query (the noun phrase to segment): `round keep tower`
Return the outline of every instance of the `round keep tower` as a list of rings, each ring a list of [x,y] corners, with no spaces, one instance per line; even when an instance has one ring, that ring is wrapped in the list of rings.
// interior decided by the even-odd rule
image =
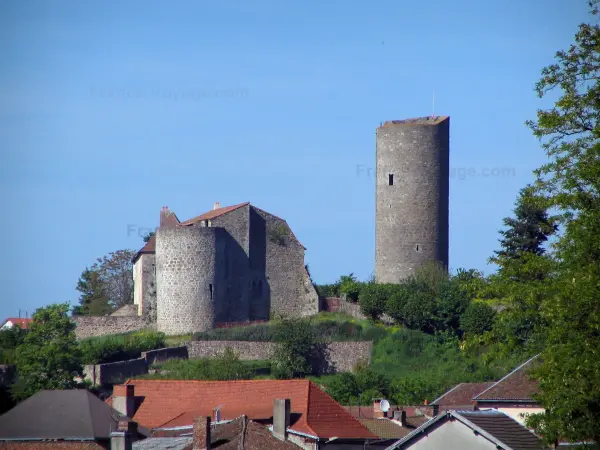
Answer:
[[[178,335],[204,331],[213,328],[215,321],[215,308],[223,285],[218,268],[221,267],[220,257],[223,253],[222,229],[218,228],[194,226],[184,227],[160,227],[156,233],[156,276],[157,298],[157,330],[168,335]]]
[[[438,262],[448,268],[449,225],[449,116],[429,117],[385,122],[376,130],[376,236],[375,279],[381,283],[398,283],[412,275],[419,266],[429,262]]]

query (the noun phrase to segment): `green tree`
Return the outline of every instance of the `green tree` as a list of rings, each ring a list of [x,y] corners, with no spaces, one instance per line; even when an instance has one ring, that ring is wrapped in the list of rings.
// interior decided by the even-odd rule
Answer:
[[[117,309],[125,305],[133,303],[133,280],[132,273],[133,265],[132,261],[137,252],[130,250],[118,250],[102,257],[98,259],[90,269],[92,271],[97,272],[104,287],[104,292],[108,296],[111,306]]]
[[[278,379],[300,378],[312,374],[315,367],[315,363],[321,358],[320,347],[320,341],[309,321],[293,318],[288,318],[275,325],[274,336],[276,343],[274,353],[271,361],[272,373]]]
[[[514,210],[515,217],[508,217],[504,219],[504,224],[508,229],[500,231],[502,238],[500,242],[501,250],[495,251],[497,256],[495,260],[501,263],[505,259],[519,259],[523,253],[541,255],[545,253],[544,243],[548,240],[548,237],[556,233],[558,229],[554,219],[548,215],[547,210],[538,199],[537,201],[533,190],[530,185],[520,191]]]
[[[438,283],[436,299],[436,319],[437,323],[436,328],[439,331],[457,332],[460,328],[460,317],[466,310],[470,303],[468,295],[456,280],[447,279]]]
[[[8,329],[0,330],[0,364],[14,364],[14,355],[16,349],[23,341],[27,332],[18,325]]]
[[[77,384],[73,378],[82,375],[81,355],[77,344],[74,330],[75,325],[68,316],[69,303],[52,305],[36,310],[32,317],[33,321],[28,327],[28,332],[22,344],[17,347],[16,354],[16,363],[18,378],[13,394],[18,399],[24,399],[43,389],[67,389],[74,388]]]
[[[460,318],[460,327],[462,331],[468,335],[477,335],[482,334],[492,329],[496,313],[494,309],[486,303],[478,301],[471,302]]]
[[[90,270],[87,267],[79,279],[76,289],[81,293],[79,300],[79,304],[73,308],[73,315],[83,315],[102,316],[114,311],[105,292],[105,288],[100,278],[98,272]]]
[[[400,289],[399,285],[391,284],[380,284],[373,282],[371,282],[364,285],[364,286],[361,290],[359,302],[361,312],[372,320],[377,320],[385,311],[388,300]]]
[[[156,234],[154,233],[156,232],[152,231],[143,236],[143,242],[146,243]]]
[[[600,176],[600,26],[597,20],[599,0],[589,1],[594,22],[580,25],[573,44],[565,51],[557,51],[555,63],[543,69],[542,78],[536,85],[538,95],[542,97],[557,89],[561,93],[553,108],[537,111],[537,120],[528,122],[535,135],[542,140],[549,162],[536,171],[536,188],[546,201],[546,205],[559,211],[563,232],[555,244],[556,274],[550,281],[555,287],[555,294],[542,303],[541,314],[547,322],[546,348],[542,353],[542,363],[537,373],[541,391],[538,398],[546,412],[531,417],[529,422],[549,443],[561,438],[573,441],[593,440],[600,443],[600,371],[600,301]]]
[[[339,286],[339,294],[346,294],[348,300],[355,302],[358,300],[361,286],[356,277],[352,274],[345,276],[341,276],[339,280],[336,284]]]

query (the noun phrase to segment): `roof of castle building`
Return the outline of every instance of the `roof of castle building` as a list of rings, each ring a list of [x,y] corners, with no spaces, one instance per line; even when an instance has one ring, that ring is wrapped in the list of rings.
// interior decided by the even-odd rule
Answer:
[[[428,116],[426,117],[412,118],[400,120],[395,120],[387,121],[381,124],[381,127],[387,127],[395,125],[437,125],[449,119],[449,116]]]
[[[478,401],[507,401],[534,402],[532,395],[539,392],[539,383],[530,377],[530,371],[538,361],[538,354],[518,367],[501,379],[474,397],[473,400]]]
[[[218,208],[207,212],[188,220],[180,223],[180,225],[184,226],[189,225],[200,222],[204,220],[211,220],[215,218],[231,212],[250,204],[250,202],[246,202],[231,206]]]
[[[244,415],[253,420],[268,420],[273,418],[274,399],[290,399],[291,407],[291,430],[297,432],[320,438],[360,439],[377,437],[329,396],[313,383],[307,380],[243,380],[239,381],[153,380],[128,380],[126,385],[134,385],[136,401],[141,401],[133,417],[142,427],[151,428],[192,425],[194,416],[212,416],[215,408],[219,407],[220,420],[228,420]],[[112,405],[112,396],[106,402]]]
[[[230,206],[217,208],[180,223],[175,214],[171,212],[165,216],[165,226],[188,226],[200,223],[205,220],[211,220],[229,213],[246,206],[252,206],[256,209],[275,218],[287,223],[285,220],[266,211],[251,205],[250,202],[245,202],[239,204]],[[154,234],[137,253],[133,259],[133,263],[143,254],[154,254],[156,250],[156,235]],[[302,245],[298,240],[290,228],[291,237],[299,244]]]

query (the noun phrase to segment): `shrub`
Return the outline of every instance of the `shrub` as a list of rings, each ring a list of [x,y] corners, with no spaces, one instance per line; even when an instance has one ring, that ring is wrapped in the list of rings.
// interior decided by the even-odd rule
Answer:
[[[467,293],[460,285],[457,281],[445,280],[438,284],[436,299],[437,330],[454,332],[460,329],[460,317],[465,311],[470,304],[470,300]]]
[[[131,334],[95,337],[82,340],[79,345],[83,355],[83,360],[85,364],[99,364],[120,361],[137,358],[141,357],[141,352],[151,350],[162,348],[166,346],[164,333],[149,331],[139,331]]]
[[[277,342],[272,359],[272,372],[275,377],[280,379],[299,378],[312,374],[315,370],[315,363],[321,360],[320,347],[320,341],[313,328],[308,321],[297,319],[287,319],[278,324],[274,330]]]
[[[373,320],[377,319],[385,312],[387,300],[394,295],[401,288],[397,285],[391,284],[385,284],[369,283],[364,286],[361,292],[359,300],[360,307],[363,314]]]
[[[361,283],[359,283],[355,276],[351,273],[350,275],[340,277],[340,280],[336,283],[339,287],[339,294],[346,294],[347,300],[355,302],[358,300],[361,288]]]
[[[492,329],[496,313],[493,308],[483,302],[476,301],[471,303],[460,317],[460,325],[463,332],[467,334],[479,335]]]

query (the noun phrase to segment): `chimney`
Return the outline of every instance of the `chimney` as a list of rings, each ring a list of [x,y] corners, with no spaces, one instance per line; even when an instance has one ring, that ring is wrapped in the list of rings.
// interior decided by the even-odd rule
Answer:
[[[291,403],[290,399],[274,399],[273,420],[273,435],[277,438],[283,441],[287,440],[287,430],[290,425]]]
[[[374,399],[373,402],[373,417],[376,418],[383,418],[385,417],[385,413],[381,410],[380,403],[382,399]]]
[[[407,426],[406,417],[406,411],[402,410],[403,411],[394,411],[394,420],[399,421],[401,425],[401,426],[405,427]]]
[[[111,432],[110,437],[110,450],[132,450],[133,442],[135,439],[137,432],[137,423],[130,420],[119,420],[116,431]]]
[[[218,209],[222,206],[220,206],[220,202],[215,202],[213,209],[214,210]]]
[[[122,415],[127,417],[132,418],[135,413],[134,385],[115,385],[113,389],[112,400],[112,407]]]
[[[169,206],[163,206],[161,209],[160,214],[160,218],[159,225],[161,226],[165,225],[166,219],[170,214],[172,214],[168,207]]]
[[[193,450],[211,450],[211,421],[210,417],[203,416],[195,418],[193,428]]]

